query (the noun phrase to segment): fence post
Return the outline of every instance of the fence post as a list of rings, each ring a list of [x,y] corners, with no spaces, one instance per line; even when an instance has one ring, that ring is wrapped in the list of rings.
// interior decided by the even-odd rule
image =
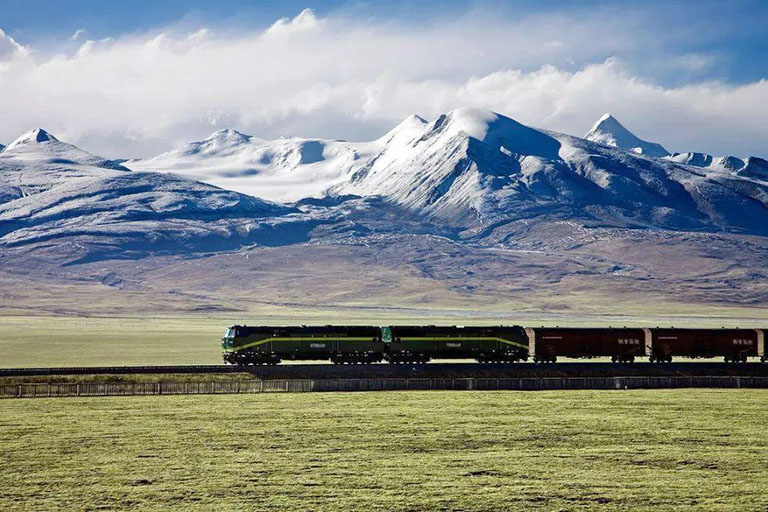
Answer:
[[[157,383],[156,384],[156,394],[159,395],[161,394],[161,389],[160,382],[159,382]]]

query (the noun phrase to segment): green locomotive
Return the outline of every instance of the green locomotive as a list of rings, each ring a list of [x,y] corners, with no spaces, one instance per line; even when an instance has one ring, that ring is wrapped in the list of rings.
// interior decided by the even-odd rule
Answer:
[[[528,341],[524,328],[517,326],[469,327],[453,326],[287,326],[283,327],[261,326],[236,326],[229,327],[222,341],[223,358],[225,362],[238,365],[250,365],[277,364],[283,360],[329,360],[337,364],[370,364],[384,360],[397,364],[422,364],[434,359],[475,359],[480,362],[514,362],[528,359]]]
[[[767,361],[765,343],[767,329],[725,329],[619,328],[587,328],[496,326],[478,327],[448,326],[292,326],[284,327],[260,326],[235,326],[229,328],[222,340],[224,362],[240,365],[278,364],[281,360],[329,360],[337,364],[367,364],[384,361],[396,364],[422,364],[434,359],[475,359],[481,363],[499,363],[532,360],[542,363],[554,363],[559,358],[585,358],[606,357],[617,363],[631,363],[638,357],[647,356],[651,362],[671,362],[673,357],[700,358],[722,357],[729,363],[745,362],[750,358],[758,358],[762,363]]]

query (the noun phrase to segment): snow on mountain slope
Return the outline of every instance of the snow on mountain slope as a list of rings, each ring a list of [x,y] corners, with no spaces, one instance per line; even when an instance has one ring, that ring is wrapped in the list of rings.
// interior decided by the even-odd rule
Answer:
[[[768,233],[768,188],[762,183],[720,173],[708,173],[696,168],[645,156],[571,136],[529,128],[501,115],[478,109],[461,109],[446,114],[424,127],[423,133],[395,146],[388,146],[352,174],[350,180],[331,189],[330,194],[380,195],[444,221],[467,226],[487,226],[513,219],[541,217],[575,218],[614,225],[692,230],[725,230]]]
[[[610,114],[606,113],[599,119],[589,132],[585,135],[584,139],[612,147],[616,147],[632,151],[636,153],[654,157],[663,157],[671,154],[659,144],[645,141],[635,136]]]
[[[155,173],[126,172],[96,177],[76,179],[35,194],[0,204],[0,245],[8,247],[46,243],[52,240],[76,240],[78,246],[91,246],[87,254],[109,252],[120,258],[133,253],[173,252],[191,250],[219,250],[257,241],[252,232],[259,218],[271,220],[298,211],[294,209],[180,177]]]
[[[116,162],[93,155],[70,144],[62,142],[44,130],[37,129],[26,133],[7,146],[0,154],[0,204],[6,201],[47,190],[59,184],[80,178],[115,175],[130,171]]]
[[[711,171],[737,175],[749,179],[764,181],[768,181],[768,161],[758,157],[752,156],[744,160],[733,156],[713,157],[710,155],[702,153],[676,153],[663,159],[690,166],[699,167]]]
[[[513,195],[522,202],[530,201],[530,194],[515,194],[511,177],[541,162],[557,158],[559,143],[548,135],[524,126],[506,117],[481,109],[460,109],[441,116],[435,122],[421,125],[421,130],[386,146],[363,166],[353,172],[348,181],[331,189],[331,194],[381,195],[408,206],[446,220],[460,223],[491,214],[499,209],[497,203]]]
[[[768,181],[768,161],[761,158],[752,156],[747,159],[743,168],[739,169],[738,174],[745,177]]]
[[[172,172],[183,176],[252,195],[285,202],[295,201],[308,197],[319,197],[325,189],[342,179],[347,169],[354,166],[359,158],[367,156],[368,151],[364,144],[353,146],[342,142],[313,139],[285,138],[267,141],[239,133],[233,130],[223,130],[213,134],[208,138],[148,160],[132,160],[125,163],[130,169],[160,172]]]
[[[69,164],[84,165],[126,171],[128,170],[112,160],[105,159],[87,152],[71,144],[66,143],[59,140],[45,130],[39,128],[25,133],[11,143],[3,150],[1,158],[5,161],[14,160],[24,162],[34,162],[38,164],[42,162],[47,162],[65,165]]]
[[[687,153],[677,153],[664,157],[667,160],[681,164],[726,172],[736,172],[745,166],[745,162],[741,159],[737,157],[731,156],[714,157],[708,154],[695,152],[689,152]]]
[[[342,141],[288,137],[269,141],[243,134],[234,130],[223,130],[216,132],[206,139],[146,160],[132,160],[125,162],[125,166],[137,170],[173,173],[251,195],[281,202],[292,202],[309,197],[323,197],[327,189],[346,180],[350,173],[363,165],[386,147],[399,145],[422,130],[426,122],[417,116],[411,116],[376,141],[354,143]]]
[[[381,196],[437,222],[481,230],[498,223],[525,218],[572,218],[613,226],[765,233],[768,229],[763,165],[755,159],[748,170],[734,172],[740,161],[730,156],[715,160],[702,154],[670,155],[661,146],[638,139],[609,114],[601,118],[585,139],[531,128],[502,115],[484,109],[466,108],[452,111],[431,122],[412,115],[377,141],[356,143],[311,139],[289,138],[267,141],[225,129],[210,137],[152,159],[125,163],[131,168],[175,173],[272,200],[293,201],[304,197],[341,196]]]
[[[70,243],[84,259],[99,258],[106,254],[120,258],[139,254],[201,250],[219,250],[276,238],[268,225],[280,224],[284,217],[301,213],[295,209],[181,177],[156,173],[134,172],[113,161],[103,159],[57,139],[45,131],[38,128],[21,136],[0,153],[0,246],[48,246]],[[285,232],[282,239],[296,241],[296,233]]]

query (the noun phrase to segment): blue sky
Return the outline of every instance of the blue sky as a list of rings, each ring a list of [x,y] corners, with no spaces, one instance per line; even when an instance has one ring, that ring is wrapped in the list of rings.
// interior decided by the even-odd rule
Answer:
[[[0,0],[0,110],[7,114],[0,130],[0,142],[7,142],[25,129],[38,124],[106,156],[144,156],[229,126],[267,138],[287,134],[361,140],[378,136],[410,112],[430,117],[459,106],[478,105],[496,110],[530,124],[581,135],[603,111],[611,111],[640,136],[660,141],[673,150],[768,154],[766,90],[768,86],[768,1],[694,1],[604,2],[599,1],[435,2],[262,2],[179,0],[150,1],[40,0],[33,2]]]
[[[306,7],[312,8],[318,16],[340,15],[420,26],[428,25],[438,19],[484,11],[512,19],[532,15],[561,15],[579,17],[602,15],[618,23],[629,23],[634,38],[647,41],[649,48],[617,48],[612,54],[634,60],[642,60],[648,50],[664,55],[697,54],[710,56],[714,63],[697,73],[695,78],[715,78],[741,83],[768,77],[768,4],[765,0],[697,1],[556,1],[537,0],[502,2],[412,1],[367,2],[333,1],[314,2],[287,0],[276,2],[251,2],[240,0],[125,0],[115,1],[93,0],[37,0],[33,2],[18,0],[0,0],[0,27],[22,44],[36,45],[44,49],[82,29],[88,38],[97,39],[160,29],[170,26],[190,28],[212,27],[224,30],[248,30],[268,27],[278,18],[294,16]],[[691,76],[679,77],[661,73],[665,82],[682,81]]]

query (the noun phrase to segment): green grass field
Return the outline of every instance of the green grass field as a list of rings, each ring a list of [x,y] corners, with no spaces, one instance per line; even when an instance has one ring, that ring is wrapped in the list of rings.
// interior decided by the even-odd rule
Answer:
[[[9,400],[0,403],[0,506],[9,510],[175,509],[180,510],[501,510],[539,508],[554,510],[594,508],[661,510],[698,508],[716,510],[765,510],[768,505],[768,390],[676,390],[672,391],[452,392],[407,392],[145,397]]]
[[[378,325],[395,324],[431,324],[454,325],[511,324],[593,326],[624,325],[664,325],[714,327],[725,325],[748,327],[765,326],[768,320],[720,316],[703,317],[682,315],[673,319],[653,317],[570,316],[566,318],[529,317],[517,318],[448,317],[437,315],[433,317],[408,317],[386,316],[376,313],[362,316],[282,316],[268,315],[248,317],[94,317],[60,316],[0,316],[0,368],[32,367],[213,364],[221,364],[220,339],[227,326],[237,323],[260,324],[306,324],[321,325],[330,323]],[[728,315],[726,311],[713,310],[712,314]]]
[[[0,367],[96,366],[198,364],[221,364],[220,338],[232,320],[216,320],[204,318],[95,318],[72,317],[0,317]]]

